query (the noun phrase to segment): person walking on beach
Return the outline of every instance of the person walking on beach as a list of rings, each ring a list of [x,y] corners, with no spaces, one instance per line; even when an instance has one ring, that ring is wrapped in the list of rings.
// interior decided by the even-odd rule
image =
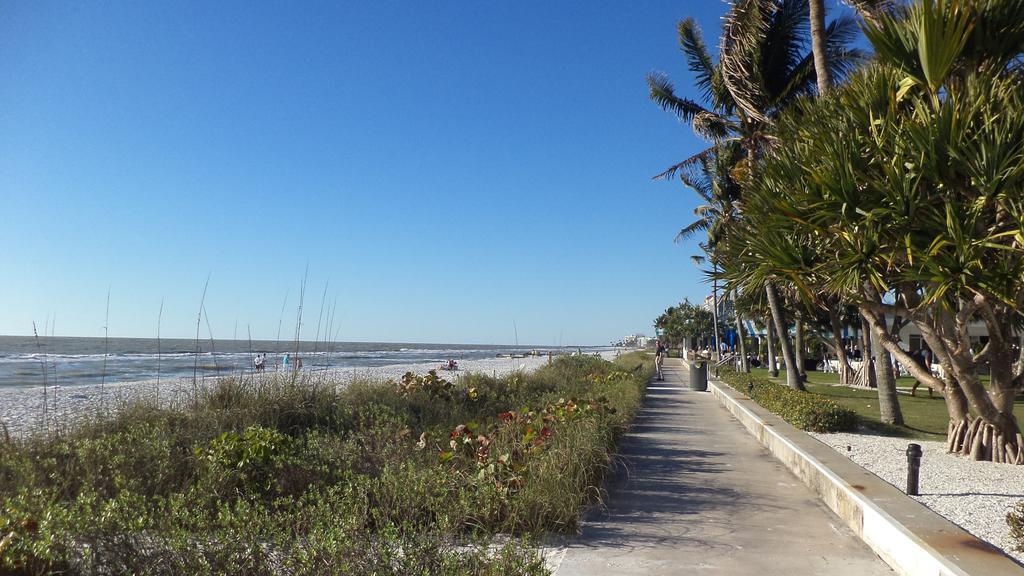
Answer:
[[[664,381],[662,368],[664,359],[667,352],[666,348],[659,338],[656,342],[656,348],[655,363],[657,379],[659,381]]]

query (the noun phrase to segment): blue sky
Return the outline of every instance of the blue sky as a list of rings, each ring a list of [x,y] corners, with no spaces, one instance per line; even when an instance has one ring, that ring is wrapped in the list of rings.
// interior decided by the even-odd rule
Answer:
[[[163,337],[192,335],[204,282],[210,276],[206,307],[214,336],[272,338],[287,294],[284,334],[293,334],[299,286],[308,264],[304,337],[312,339],[326,281],[329,302],[336,301],[340,340],[511,343],[514,321],[523,344],[599,344],[649,327],[657,313],[686,296],[697,300],[709,291],[689,259],[696,244],[672,244],[673,235],[691,217],[696,198],[677,183],[653,183],[649,177],[704,145],[647,99],[644,73],[665,70],[686,93],[690,79],[675,42],[675,23],[689,14],[700,20],[709,44],[716,44],[724,2],[528,2],[3,2],[0,7],[0,243],[5,248],[4,281],[0,283],[0,334],[31,334],[33,320],[61,335],[102,336],[108,288],[110,335],[155,337],[161,301]]]

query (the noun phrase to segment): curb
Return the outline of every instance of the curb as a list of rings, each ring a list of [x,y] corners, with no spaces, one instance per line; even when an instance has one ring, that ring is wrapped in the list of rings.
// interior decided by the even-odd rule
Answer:
[[[709,378],[709,391],[779,460],[814,492],[884,561],[898,574],[909,576],[1023,576],[1024,568],[997,548],[975,537],[822,443],[772,414],[745,396]]]

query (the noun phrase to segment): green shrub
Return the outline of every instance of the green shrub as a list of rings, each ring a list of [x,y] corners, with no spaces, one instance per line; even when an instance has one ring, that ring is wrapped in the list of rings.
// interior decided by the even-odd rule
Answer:
[[[725,370],[720,379],[731,387],[749,396],[756,402],[794,426],[803,430],[822,433],[846,431],[854,429],[857,423],[856,413],[821,395],[797,390],[748,374]]]
[[[1010,528],[1010,536],[1015,546],[1015,550],[1024,552],[1024,501],[1018,504],[1007,514],[1006,521]]]
[[[543,562],[529,541],[543,533],[575,530],[582,506],[598,498],[601,479],[610,466],[614,444],[638,411],[653,365],[644,355],[627,355],[612,363],[591,357],[564,357],[534,372],[497,378],[476,374],[449,382],[435,375],[408,376],[401,382],[358,382],[344,385],[324,379],[226,380],[171,409],[141,402],[56,435],[0,441],[0,573],[293,574],[546,574]]]
[[[230,431],[224,432],[204,446],[196,448],[195,456],[206,465],[207,472],[212,479],[212,490],[221,494],[243,491],[249,493],[264,492],[273,494],[277,475],[293,457],[292,438],[278,431],[257,425],[248,427],[240,434]]]

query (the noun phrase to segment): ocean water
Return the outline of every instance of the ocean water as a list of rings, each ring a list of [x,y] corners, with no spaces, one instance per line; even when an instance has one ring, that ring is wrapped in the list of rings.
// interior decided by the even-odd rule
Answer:
[[[266,353],[268,370],[281,362],[285,353],[295,356],[296,342],[225,340],[200,340],[197,345],[194,340],[137,338],[101,338],[0,336],[0,387],[53,385],[68,386],[135,381],[162,378],[192,377],[194,371],[200,378],[252,369],[255,355]],[[352,342],[298,342],[298,354],[302,359],[304,369],[321,367],[346,368],[376,367],[397,364],[422,363],[440,363],[448,359],[458,360],[491,358],[497,355],[523,354],[538,348],[523,346],[391,343]],[[599,348],[587,348],[588,353]],[[545,353],[550,349],[539,349]]]

